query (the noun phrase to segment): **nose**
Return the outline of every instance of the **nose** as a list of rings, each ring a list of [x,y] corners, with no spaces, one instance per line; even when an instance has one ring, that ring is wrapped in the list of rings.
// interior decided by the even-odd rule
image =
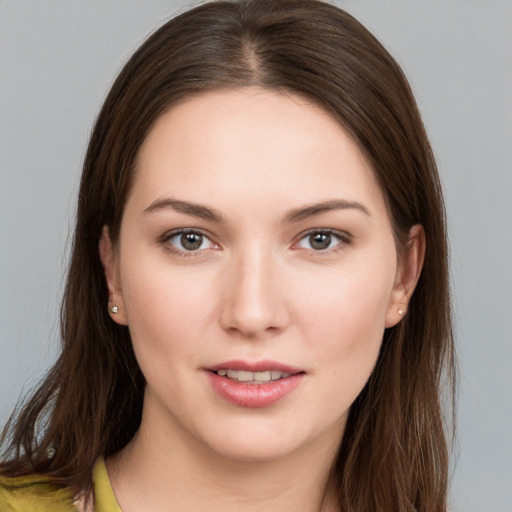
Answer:
[[[284,293],[283,273],[275,257],[260,250],[247,251],[235,257],[229,264],[223,285],[224,291],[223,295],[221,319],[222,327],[232,333],[236,333],[247,338],[255,338],[275,335],[283,331],[289,322],[289,314]]]

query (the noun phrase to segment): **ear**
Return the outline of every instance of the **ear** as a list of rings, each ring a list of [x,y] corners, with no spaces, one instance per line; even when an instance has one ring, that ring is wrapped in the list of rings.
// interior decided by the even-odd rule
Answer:
[[[121,325],[128,325],[127,318],[120,281],[118,258],[109,234],[109,228],[104,225],[99,243],[99,254],[104,270],[109,295],[108,302],[108,310],[111,317],[115,322]],[[117,306],[117,311],[115,314],[111,309]]]
[[[410,230],[407,244],[405,249],[405,253],[399,265],[395,282],[388,306],[385,325],[387,328],[392,327],[399,323],[406,313],[409,301],[413,293],[421,273],[424,260],[426,245],[424,229],[422,225],[414,225]]]

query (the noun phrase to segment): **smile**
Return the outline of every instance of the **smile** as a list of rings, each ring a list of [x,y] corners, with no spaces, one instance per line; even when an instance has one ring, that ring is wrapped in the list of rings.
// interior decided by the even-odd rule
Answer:
[[[215,392],[222,398],[234,405],[247,408],[260,408],[273,405],[294,391],[299,386],[306,374],[303,370],[272,361],[263,361],[252,363],[241,361],[229,361],[206,369],[210,384]]]
[[[243,382],[251,384],[259,384],[278,380],[289,377],[292,374],[280,371],[262,371],[254,372],[242,370],[222,369],[215,372],[220,376],[224,376],[236,382]]]

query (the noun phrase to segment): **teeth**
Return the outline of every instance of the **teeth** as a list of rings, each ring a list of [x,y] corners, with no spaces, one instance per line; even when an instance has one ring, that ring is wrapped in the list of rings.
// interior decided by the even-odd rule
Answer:
[[[267,382],[271,381],[271,373],[270,371],[266,371],[264,372],[255,372],[254,375],[254,380],[260,382]]]
[[[244,371],[240,370],[240,371],[228,369],[229,370],[222,369],[217,371],[217,374],[221,376],[226,376],[231,379],[239,382],[256,383],[263,383],[277,380],[288,377],[291,375],[285,372],[277,371],[264,371],[256,372]]]
[[[234,380],[238,380],[240,382],[250,382],[254,380],[254,376],[253,372],[245,371],[240,371],[228,370],[227,375],[227,377]]]

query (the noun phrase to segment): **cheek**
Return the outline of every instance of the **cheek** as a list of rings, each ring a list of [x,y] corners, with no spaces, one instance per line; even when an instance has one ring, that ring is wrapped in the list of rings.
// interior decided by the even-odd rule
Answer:
[[[392,262],[388,270],[378,270],[374,267],[369,271],[360,271],[332,273],[323,279],[317,274],[315,283],[311,283],[300,292],[300,306],[297,311],[303,331],[309,341],[309,347],[319,369],[328,366],[334,379],[357,395],[371,373],[379,353],[385,326],[386,313],[394,279],[394,266]]]
[[[353,403],[365,386],[373,371],[378,358],[383,339],[386,304],[385,293],[376,296],[374,287],[371,294],[363,286],[353,286],[346,282],[340,285],[322,300],[318,296],[316,301],[310,296],[307,316],[304,317],[304,329],[308,329],[309,349],[313,363],[312,370],[318,379],[326,403],[330,404],[328,410],[321,408],[317,414],[326,416],[328,421],[339,418],[345,418]]]
[[[130,261],[137,261],[137,268],[124,268],[123,297],[128,316],[128,324],[136,353],[142,368],[145,359],[150,358],[158,364],[163,363],[172,364],[173,355],[185,356],[193,353],[190,347],[196,347],[204,337],[205,329],[212,317],[213,305],[209,299],[215,294],[211,287],[211,282],[198,272],[193,273],[174,270],[168,265],[154,266],[156,265],[145,266],[142,259],[134,258]]]
[[[312,328],[320,335],[326,335],[334,330],[349,336],[354,335],[359,331],[364,332],[382,332],[385,326],[385,318],[393,286],[394,278],[394,270],[386,271],[375,269],[368,271],[362,269],[358,272],[350,269],[311,276],[311,280],[305,286],[297,287],[295,291],[302,317],[307,319]]]

